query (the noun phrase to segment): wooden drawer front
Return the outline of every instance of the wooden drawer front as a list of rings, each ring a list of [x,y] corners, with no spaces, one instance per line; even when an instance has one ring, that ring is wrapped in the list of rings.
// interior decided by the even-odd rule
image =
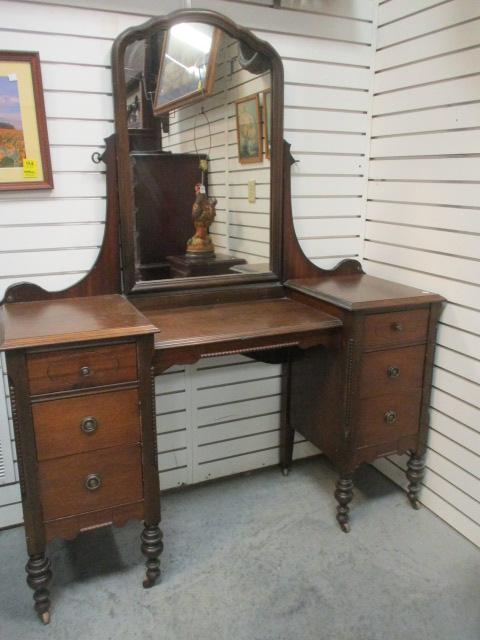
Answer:
[[[365,317],[364,339],[365,349],[379,347],[390,347],[399,344],[405,344],[419,342],[425,342],[427,335],[427,326],[429,313],[428,309],[418,309],[416,310],[369,315]]]
[[[422,344],[418,346],[382,351],[376,351],[363,354],[360,375],[360,388],[359,392],[361,398],[376,396],[396,392],[404,392],[410,389],[416,389],[422,386],[425,348]]]
[[[357,446],[362,447],[390,441],[395,442],[399,437],[416,434],[419,427],[419,421],[421,401],[421,388],[413,392],[390,394],[362,400],[360,407],[360,414],[358,424]]]
[[[141,463],[141,445],[130,445],[69,456],[62,458],[39,462],[39,475],[44,518],[46,521],[142,500],[143,494]],[[92,484],[96,478],[100,479],[100,487],[93,489],[86,489],[86,483],[89,478]]]
[[[30,385],[30,391],[32,395],[98,386],[136,380],[137,376],[136,345],[132,343],[95,347],[85,347],[81,348],[29,354],[27,358],[28,373]]]
[[[138,392],[136,388],[105,393],[82,396],[36,403],[32,405],[38,460],[44,460],[124,444],[136,443],[140,441],[140,422]]]

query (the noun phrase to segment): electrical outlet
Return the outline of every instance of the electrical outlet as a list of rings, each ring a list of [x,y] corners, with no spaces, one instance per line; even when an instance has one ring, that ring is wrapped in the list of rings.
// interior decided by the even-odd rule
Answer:
[[[254,180],[249,180],[248,183],[248,199],[249,203],[255,203],[256,201],[256,181]]]

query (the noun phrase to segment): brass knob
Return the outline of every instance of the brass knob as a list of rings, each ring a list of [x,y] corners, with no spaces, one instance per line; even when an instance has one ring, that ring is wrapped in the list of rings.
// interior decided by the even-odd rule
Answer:
[[[86,434],[94,433],[98,428],[99,424],[97,419],[92,416],[87,416],[82,419],[80,425],[81,430]]]
[[[91,372],[91,371],[90,367],[86,366],[84,366],[80,368],[80,372],[82,376],[89,376]]]
[[[85,479],[85,488],[90,491],[93,491],[99,489],[102,483],[102,481],[99,475],[97,474],[89,474]]]
[[[390,378],[398,378],[400,374],[400,370],[399,367],[394,366],[390,366],[387,370],[387,376]]]
[[[396,422],[397,418],[397,413],[393,410],[388,410],[384,415],[384,419],[387,424],[393,424]]]
[[[399,322],[393,322],[391,326],[392,330],[395,331],[399,332],[403,331],[403,325]]]

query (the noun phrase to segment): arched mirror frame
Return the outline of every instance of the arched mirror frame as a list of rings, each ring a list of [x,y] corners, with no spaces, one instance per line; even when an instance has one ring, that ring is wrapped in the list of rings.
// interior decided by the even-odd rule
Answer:
[[[218,13],[205,10],[181,10],[164,16],[156,17],[143,24],[128,29],[115,39],[112,51],[112,63],[117,159],[121,235],[124,275],[124,288],[126,293],[195,288],[224,285],[234,285],[277,280],[282,280],[282,225],[284,204],[283,162],[283,65],[280,57],[270,44],[257,38],[254,34]],[[135,225],[132,177],[129,158],[129,135],[127,126],[126,89],[124,62],[126,48],[136,40],[148,39],[155,31],[167,29],[181,22],[196,22],[210,24],[223,30],[230,36],[237,39],[267,58],[271,66],[271,82],[272,100],[271,119],[270,224],[270,258],[271,272],[262,274],[234,274],[223,276],[207,276],[138,282],[135,275],[135,246],[134,231]]]

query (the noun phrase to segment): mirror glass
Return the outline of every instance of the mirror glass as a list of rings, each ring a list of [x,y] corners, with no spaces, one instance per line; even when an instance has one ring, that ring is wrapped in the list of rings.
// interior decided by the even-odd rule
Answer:
[[[125,95],[130,150],[129,159],[133,184],[135,281],[140,282],[202,276],[270,273],[270,226],[271,214],[270,191],[271,69],[268,59],[218,28],[201,22],[181,22],[128,45],[123,59]]]

